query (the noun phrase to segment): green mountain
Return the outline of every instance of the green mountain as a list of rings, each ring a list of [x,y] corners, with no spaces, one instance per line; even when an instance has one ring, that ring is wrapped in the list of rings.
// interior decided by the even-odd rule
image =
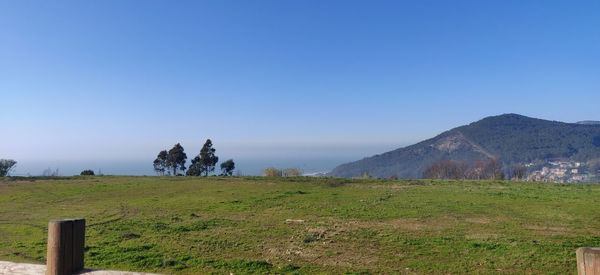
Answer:
[[[356,177],[367,173],[371,176],[385,178],[391,177],[406,178],[420,178],[425,168],[432,163],[443,159],[467,161],[473,161],[497,158],[507,167],[517,164],[546,161],[552,159],[566,159],[576,161],[585,162],[600,158],[600,125],[587,123],[568,123],[538,119],[515,114],[506,114],[497,116],[488,117],[476,122],[449,130],[435,137],[413,145],[341,165],[332,170],[328,175],[339,177]]]

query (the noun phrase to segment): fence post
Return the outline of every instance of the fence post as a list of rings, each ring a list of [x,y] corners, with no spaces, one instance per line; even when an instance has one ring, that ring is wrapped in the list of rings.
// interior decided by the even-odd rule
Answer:
[[[85,219],[66,219],[64,220],[54,220],[49,222],[48,231],[47,256],[47,275],[69,275],[83,270],[85,235]]]
[[[581,247],[576,250],[577,264],[577,270],[579,275],[600,275],[600,248]]]

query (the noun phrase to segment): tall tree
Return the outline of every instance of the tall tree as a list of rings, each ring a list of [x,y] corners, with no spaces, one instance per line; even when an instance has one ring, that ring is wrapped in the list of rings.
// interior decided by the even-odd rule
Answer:
[[[9,159],[0,159],[0,176],[5,177],[3,176],[8,176],[10,172],[15,166],[17,162],[13,160]]]
[[[212,141],[208,138],[200,151],[199,158],[201,169],[205,176],[208,176],[209,173],[214,171],[217,161],[218,163],[218,158],[215,154],[216,150],[213,146]]]
[[[154,170],[156,171],[158,175],[163,176],[167,170],[167,166],[168,152],[165,150],[161,150],[163,151],[160,151],[153,163]]]
[[[185,168],[185,163],[187,159],[187,155],[185,154],[184,149],[180,144],[181,143],[177,143],[177,144],[173,146],[173,148],[168,151],[166,163],[168,168],[172,169],[174,177],[178,175],[177,170],[185,171],[186,167]]]
[[[199,155],[192,159],[192,163],[189,170],[188,169],[187,175],[192,176],[202,176],[200,175],[208,176],[208,174],[214,171],[217,161],[218,163],[218,158],[215,154],[216,150],[213,147],[212,141],[208,138],[207,140],[201,149]]]
[[[222,163],[221,163],[220,167],[222,172],[222,175],[226,176],[230,176],[232,175],[235,168],[235,164],[233,160],[234,159],[230,159],[226,161]]]

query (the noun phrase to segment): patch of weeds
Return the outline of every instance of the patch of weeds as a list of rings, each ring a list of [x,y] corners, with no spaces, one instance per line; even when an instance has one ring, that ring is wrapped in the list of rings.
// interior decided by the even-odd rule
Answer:
[[[214,228],[232,226],[238,224],[235,221],[226,219],[211,219],[209,220],[204,220],[196,221],[189,225],[178,226],[172,230],[175,232],[179,232],[200,231]]]
[[[160,222],[155,222],[150,225],[150,229],[151,228],[156,231],[160,231],[168,229],[168,225],[166,223]]]
[[[407,182],[407,185],[414,186],[423,186],[427,185],[427,182],[423,180],[412,180]],[[434,184],[438,181],[434,180],[429,180],[429,184]]]
[[[132,232],[125,232],[121,234],[121,240],[127,240],[140,238],[142,236],[138,233]]]
[[[342,187],[347,185],[349,183],[345,181],[334,180],[330,180],[326,182],[326,186],[335,188],[336,187]]]
[[[275,195],[267,197],[257,198],[256,199],[252,198],[253,200],[252,204],[257,205],[261,205],[259,206],[264,207],[268,205],[272,206],[276,206],[283,205],[282,199],[284,199],[297,195],[307,194],[306,192],[302,191],[287,191],[283,193],[275,192]]]
[[[303,241],[305,243],[309,243],[314,242],[319,240],[319,235],[315,233],[317,232],[311,232],[313,233],[309,233],[305,234]]]
[[[90,248],[85,261],[89,261],[91,266],[108,266],[121,264],[125,263],[133,268],[138,269],[160,268],[164,267],[164,259],[162,253],[155,250],[153,245],[120,246],[118,245],[104,245],[91,247]]]
[[[299,190],[297,191],[289,191],[283,193],[286,195],[300,195],[307,194],[309,193]]]
[[[495,250],[502,247],[503,246],[497,243],[476,242],[475,242],[470,244],[471,247],[480,249],[491,250]]]
[[[360,228],[351,232],[351,236],[358,239],[372,239],[378,236],[379,232],[377,230],[368,228]]]
[[[289,265],[282,266],[278,268],[278,272],[287,273],[294,272],[301,268],[300,267],[295,265],[293,265],[287,264]]]
[[[171,268],[175,270],[182,270],[188,267],[187,266],[187,265],[181,261],[173,259],[165,259],[167,260],[163,260],[162,266],[167,268]]]
[[[309,243],[325,239],[327,230],[325,229],[320,228],[316,228],[314,229],[310,229],[305,235],[303,239],[304,244],[305,243]]]
[[[389,193],[385,194],[385,195],[378,198],[377,201],[378,202],[383,202],[389,200],[392,196],[392,194],[390,193]]]

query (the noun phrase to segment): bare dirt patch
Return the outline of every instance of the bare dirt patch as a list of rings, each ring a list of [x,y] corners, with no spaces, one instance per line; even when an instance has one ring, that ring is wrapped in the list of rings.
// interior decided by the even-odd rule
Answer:
[[[377,248],[372,246],[363,246],[357,243],[343,242],[321,242],[321,241],[308,244],[304,243],[301,237],[296,240],[289,243],[272,244],[266,249],[265,258],[272,260],[289,262],[297,264],[303,263],[307,263],[330,266],[349,268],[363,268],[361,267],[376,265],[378,261]]]

